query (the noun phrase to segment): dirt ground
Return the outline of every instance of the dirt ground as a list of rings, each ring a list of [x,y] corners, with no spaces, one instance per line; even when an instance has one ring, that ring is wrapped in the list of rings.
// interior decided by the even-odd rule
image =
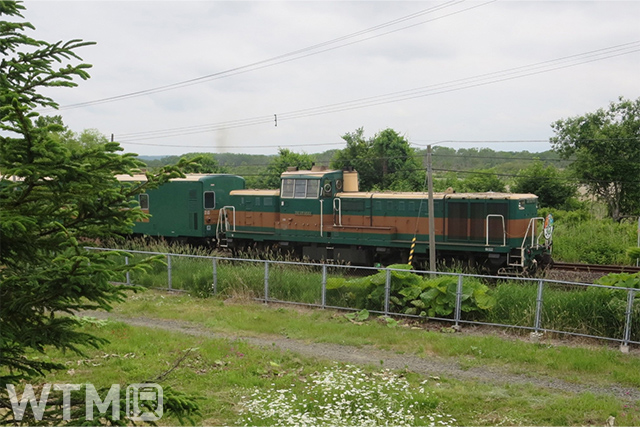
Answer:
[[[484,382],[490,384],[531,384],[537,387],[574,393],[589,392],[595,394],[613,395],[618,398],[631,401],[640,400],[640,389],[632,387],[609,386],[605,387],[594,385],[576,384],[550,377],[532,376],[511,373],[503,369],[492,367],[461,368],[456,361],[435,356],[429,357],[420,357],[408,354],[398,354],[369,346],[357,347],[326,343],[311,343],[279,336],[247,337],[221,334],[212,332],[197,324],[184,321],[139,317],[131,318],[113,313],[99,312],[82,313],[101,319],[113,319],[130,325],[174,331],[193,336],[217,339],[239,340],[258,347],[278,348],[284,351],[289,351],[310,357],[354,364],[382,366],[391,369],[405,369],[433,377],[445,377]]]

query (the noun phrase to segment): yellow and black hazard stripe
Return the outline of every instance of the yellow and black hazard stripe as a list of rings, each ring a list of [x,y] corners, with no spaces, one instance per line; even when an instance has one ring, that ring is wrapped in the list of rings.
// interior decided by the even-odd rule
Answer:
[[[408,262],[409,265],[412,265],[412,262],[415,249],[416,242],[416,238],[415,235],[412,239],[412,241],[409,255]]]

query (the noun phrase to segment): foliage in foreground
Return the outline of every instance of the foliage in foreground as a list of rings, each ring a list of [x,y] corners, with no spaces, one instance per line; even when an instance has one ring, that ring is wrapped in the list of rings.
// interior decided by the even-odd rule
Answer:
[[[134,222],[145,217],[134,199],[137,195],[174,177],[183,176],[178,167],[168,167],[142,184],[119,185],[116,174],[134,174],[143,164],[132,154],[119,155],[119,144],[94,139],[92,144],[70,144],[67,131],[59,118],[43,119],[35,109],[59,107],[53,99],[41,93],[43,89],[77,86],[74,79],[87,79],[89,64],[82,64],[76,50],[94,43],[78,40],[53,43],[32,39],[26,33],[34,28],[30,23],[9,21],[23,18],[24,5],[14,1],[1,1],[0,6],[0,51],[7,55],[0,62],[0,236],[0,329],[2,333],[0,344],[0,384],[14,384],[26,379],[30,380],[64,366],[36,355],[55,348],[80,354],[88,348],[106,344],[107,339],[79,330],[80,322],[71,314],[81,310],[109,309],[126,296],[123,290],[110,282],[123,273],[148,268],[155,260],[151,258],[127,265],[118,265],[114,259],[119,253],[87,252],[79,242],[85,238],[103,238],[129,232]],[[11,412],[9,399],[0,399],[0,415],[5,416]],[[58,418],[48,417],[42,421],[49,424],[66,422]],[[37,420],[24,420],[25,424],[34,424]]]

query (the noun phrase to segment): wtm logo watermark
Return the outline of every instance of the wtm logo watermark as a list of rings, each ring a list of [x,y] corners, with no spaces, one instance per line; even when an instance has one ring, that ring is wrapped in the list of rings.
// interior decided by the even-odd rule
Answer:
[[[119,420],[121,415],[121,392],[119,384],[113,384],[104,399],[101,399],[93,384],[48,384],[43,385],[39,401],[37,398],[31,384],[26,384],[22,396],[18,398],[14,385],[6,385],[15,420],[20,422],[23,418],[28,404],[30,404],[33,412],[34,418],[40,422],[43,418],[52,386],[54,391],[62,391],[62,404],[63,420],[71,420],[71,392],[80,390],[85,386],[85,414],[87,420],[94,420],[94,405],[100,414],[105,414],[111,405],[111,416],[113,420]],[[145,421],[157,421],[163,416],[163,390],[160,385],[153,383],[130,384],[125,391],[126,418],[134,422]]]

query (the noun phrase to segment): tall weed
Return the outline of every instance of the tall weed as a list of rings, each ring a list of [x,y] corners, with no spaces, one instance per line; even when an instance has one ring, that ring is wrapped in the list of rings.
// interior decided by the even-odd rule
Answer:
[[[543,329],[622,339],[626,318],[627,292],[604,288],[564,285],[545,282],[542,297],[539,327]],[[527,327],[535,327],[538,285],[534,282],[517,282],[509,281],[498,284],[492,293],[497,302],[494,309],[484,312],[487,322]],[[632,317],[632,340],[640,340],[640,301],[634,301]],[[606,285],[614,286],[607,282]]]
[[[637,224],[624,221],[620,223],[607,219],[597,220],[593,219],[588,221],[563,223],[562,221],[555,221],[553,256],[556,260],[567,262],[579,262],[593,264],[629,264],[629,259],[626,254],[626,248],[637,245]]]

